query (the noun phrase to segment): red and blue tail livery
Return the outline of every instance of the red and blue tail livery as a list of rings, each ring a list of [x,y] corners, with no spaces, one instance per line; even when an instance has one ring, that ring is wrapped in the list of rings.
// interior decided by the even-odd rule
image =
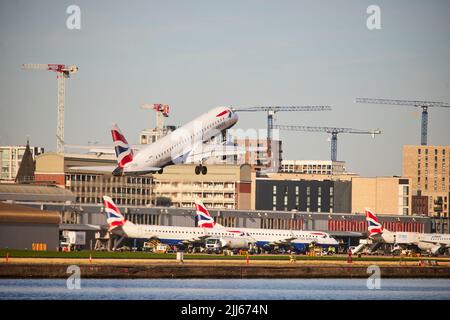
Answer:
[[[214,228],[216,223],[209,213],[208,211],[201,201],[197,200],[195,203],[196,208],[196,212],[198,219],[198,226],[204,228]]]
[[[369,237],[382,233],[384,229],[382,225],[379,221],[377,217],[368,209],[365,210],[366,216],[366,220],[368,224],[368,227]]]
[[[132,162],[133,160],[133,152],[126,139],[120,131],[120,130],[116,124],[113,124],[112,128],[111,129],[112,138],[114,143],[115,152],[117,159],[119,168],[124,168],[126,164]]]
[[[126,221],[125,217],[121,214],[119,210],[110,197],[106,196],[103,196],[104,203],[105,213],[107,217],[107,222],[110,230],[124,225]]]

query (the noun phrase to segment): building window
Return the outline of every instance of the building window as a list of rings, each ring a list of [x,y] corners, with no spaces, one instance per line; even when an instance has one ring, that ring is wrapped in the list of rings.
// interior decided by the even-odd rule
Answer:
[[[310,187],[308,186],[306,190],[307,192],[308,197],[310,194]]]
[[[409,192],[409,187],[407,186],[403,186],[403,194],[404,196],[408,196]]]

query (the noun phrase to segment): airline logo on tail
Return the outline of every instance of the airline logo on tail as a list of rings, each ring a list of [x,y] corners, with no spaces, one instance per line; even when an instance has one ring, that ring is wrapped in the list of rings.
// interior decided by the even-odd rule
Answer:
[[[111,131],[112,137],[114,144],[115,151],[118,163],[119,168],[124,168],[125,165],[133,160],[133,154],[132,150],[127,141],[120,131],[120,130],[116,124],[113,124]]]
[[[370,210],[366,209],[365,214],[366,212],[366,218],[368,225],[369,237],[382,233],[384,229],[382,225],[379,221],[378,219]]]
[[[107,217],[107,222],[109,226],[109,230],[111,230],[117,227],[122,226],[124,225],[126,221],[125,217],[121,214],[119,210],[110,197],[106,196],[103,196],[104,203],[105,213]]]
[[[201,201],[197,200],[195,203],[196,208],[196,212],[198,219],[198,226],[204,228],[213,228],[220,225],[216,224],[213,218],[208,211]]]

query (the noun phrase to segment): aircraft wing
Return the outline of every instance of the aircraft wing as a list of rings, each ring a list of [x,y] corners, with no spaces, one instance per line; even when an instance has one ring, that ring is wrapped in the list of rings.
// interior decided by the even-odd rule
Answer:
[[[115,150],[113,146],[101,146],[95,145],[91,146],[75,145],[71,145],[67,144],[63,146],[69,149],[73,149],[88,150],[88,153],[94,153],[100,156],[104,154],[109,155],[115,155]],[[131,147],[134,152],[136,153],[140,151],[144,146],[145,145],[132,145]]]
[[[291,230],[291,233],[289,237],[281,238],[271,242],[270,245],[288,245],[293,241],[299,238],[295,236],[294,235]]]
[[[287,245],[291,243],[293,241],[297,239],[297,237],[291,236],[293,237],[284,238],[276,240],[270,243],[270,245]]]
[[[421,239],[420,242],[423,242],[433,244],[440,245],[442,247],[446,247],[444,248],[450,247],[450,244],[433,240],[430,239],[430,240]]]
[[[233,145],[219,144],[199,144],[197,148],[196,146],[189,154],[186,159],[186,162],[191,162],[196,163],[212,157],[219,157],[236,155],[243,154],[246,152],[245,148],[239,147]]]
[[[190,239],[188,239],[181,241],[185,244],[191,244],[201,242],[205,240],[210,237],[211,237],[211,235],[207,235],[206,233]]]

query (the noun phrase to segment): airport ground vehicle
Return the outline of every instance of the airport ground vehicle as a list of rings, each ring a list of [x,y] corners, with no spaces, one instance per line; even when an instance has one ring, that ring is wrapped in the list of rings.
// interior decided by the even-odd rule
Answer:
[[[82,245],[83,247],[86,243],[86,236],[85,232],[79,231],[63,231],[60,243],[60,247],[61,251],[67,252],[77,250],[79,250]]]

